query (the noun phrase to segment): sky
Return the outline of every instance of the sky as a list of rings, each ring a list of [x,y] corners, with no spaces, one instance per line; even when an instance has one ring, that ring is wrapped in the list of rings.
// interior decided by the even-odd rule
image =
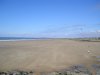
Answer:
[[[100,36],[100,0],[0,0],[0,37],[8,36],[21,37],[74,37],[95,36]]]

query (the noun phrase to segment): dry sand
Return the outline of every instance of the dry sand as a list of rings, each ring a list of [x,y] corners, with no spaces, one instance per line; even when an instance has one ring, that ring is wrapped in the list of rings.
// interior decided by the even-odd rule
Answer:
[[[24,41],[0,41],[0,70],[14,70],[18,69],[21,70],[34,70],[38,72],[49,71],[51,71],[63,69],[68,67],[72,65],[81,64],[83,64],[87,66],[88,67],[92,65],[90,64],[99,63],[100,63],[100,62],[98,62],[96,56],[100,56],[100,42],[88,42],[76,41],[64,39],[53,39],[51,40],[40,40]]]

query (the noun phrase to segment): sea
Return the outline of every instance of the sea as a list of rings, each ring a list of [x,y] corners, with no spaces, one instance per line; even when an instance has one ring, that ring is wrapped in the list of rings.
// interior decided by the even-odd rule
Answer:
[[[30,40],[38,40],[49,39],[47,38],[36,38],[24,37],[0,37],[0,41],[17,41]]]

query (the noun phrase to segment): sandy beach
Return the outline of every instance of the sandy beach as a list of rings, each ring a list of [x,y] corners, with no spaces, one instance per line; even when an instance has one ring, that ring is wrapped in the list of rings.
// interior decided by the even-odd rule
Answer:
[[[78,41],[63,39],[53,39],[49,40],[32,40],[24,41],[0,41],[0,69],[1,71],[6,70],[18,70],[16,69],[23,70],[33,70],[38,72],[51,71],[57,70],[64,69],[70,66],[79,64],[83,64],[87,67],[89,67],[93,64],[99,64],[100,62],[97,61],[97,60],[100,55],[100,42],[86,42]]]

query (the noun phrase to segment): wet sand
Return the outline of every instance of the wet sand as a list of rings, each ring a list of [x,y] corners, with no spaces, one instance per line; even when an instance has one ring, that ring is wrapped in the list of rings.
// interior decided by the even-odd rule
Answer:
[[[72,65],[83,64],[87,67],[89,67],[93,64],[99,64],[98,58],[100,55],[100,42],[86,42],[78,41],[63,39],[52,39],[50,40],[42,40],[18,41],[0,41],[0,69],[1,71],[6,70],[33,70],[38,72],[42,72],[53,71],[63,69],[72,66]]]

